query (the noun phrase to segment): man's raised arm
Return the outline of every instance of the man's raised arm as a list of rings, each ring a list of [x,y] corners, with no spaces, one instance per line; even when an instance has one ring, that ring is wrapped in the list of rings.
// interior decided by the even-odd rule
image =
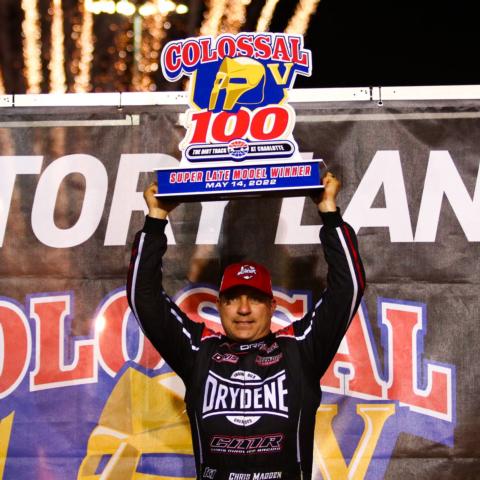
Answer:
[[[358,249],[357,238],[351,226],[344,222],[336,205],[336,198],[340,188],[340,182],[333,174],[327,173],[323,179],[324,185],[323,195],[313,199],[316,204],[323,222],[320,235],[326,261],[328,265],[327,286],[320,299],[312,310],[301,320],[293,324],[294,333],[304,357],[310,364],[319,378],[324,373],[336,352],[349,325],[359,306],[365,287],[365,273]]]
[[[127,282],[127,292],[129,304],[143,331],[147,337],[178,375],[185,379],[190,371],[201,333],[204,325],[191,321],[175,304],[167,295],[163,289],[162,282],[162,259],[167,247],[167,240],[164,231],[167,221],[167,215],[176,207],[175,203],[161,201],[154,196],[157,191],[157,184],[152,184],[144,191],[144,197],[149,210],[143,229],[136,234],[133,246]]]

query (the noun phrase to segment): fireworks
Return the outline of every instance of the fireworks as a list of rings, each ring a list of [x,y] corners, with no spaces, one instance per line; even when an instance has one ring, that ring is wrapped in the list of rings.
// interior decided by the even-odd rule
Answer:
[[[23,46],[23,54],[25,67],[24,72],[27,82],[27,93],[41,93],[42,74],[41,55],[41,48],[40,44],[41,38],[39,16],[37,4],[37,0],[22,0],[21,4],[24,14],[24,20],[22,24]]]
[[[22,29],[23,71],[27,93],[40,93],[47,88],[51,93],[124,90],[153,91],[166,84],[160,73],[159,57],[163,44],[176,36],[216,35],[227,32],[234,34],[244,30],[251,0],[207,0],[202,11],[190,12],[188,6],[179,0],[79,0],[75,6],[63,0],[21,0],[18,7],[23,13]],[[320,0],[299,0],[295,11],[287,26],[286,33],[305,33],[312,15],[315,11]],[[266,0],[256,22],[256,31],[268,31],[279,0]],[[204,19],[200,22],[189,16],[202,14]],[[5,85],[0,74],[0,93],[5,91]],[[50,49],[44,47],[48,40]]]
[[[5,87],[3,82],[3,78],[1,70],[0,71],[0,95],[2,95],[6,93]]]
[[[294,14],[290,20],[285,31],[286,33],[293,34],[305,34],[307,30],[311,15],[316,11],[318,4],[321,0],[300,0],[298,4]]]
[[[146,16],[142,24],[137,28],[142,28],[138,40],[138,47],[136,63],[136,68],[132,81],[135,91],[151,91],[156,89],[156,86],[152,79],[152,74],[158,70],[159,66],[159,61],[160,51],[165,33],[163,25],[167,14],[156,11],[151,15]]]
[[[246,20],[246,10],[249,4],[250,4],[250,0],[229,0],[226,11],[224,17],[223,28],[222,30],[229,33],[238,33]]]
[[[64,93],[67,89],[66,85],[65,68],[64,43],[63,20],[63,12],[61,0],[53,0],[51,32],[51,59],[49,64],[50,76],[50,91],[53,93]]]
[[[94,48],[93,43],[93,16],[92,12],[88,11],[86,7],[86,1],[82,2],[83,9],[82,13],[83,19],[80,29],[81,33],[76,43],[76,47],[80,52],[80,57],[78,65],[78,73],[75,78],[74,92],[79,93],[89,92],[91,89],[91,79],[90,79]]]
[[[268,31],[274,12],[278,2],[278,0],[267,0],[261,12],[257,23],[256,30],[259,32]]]
[[[200,35],[209,35],[216,36],[219,32],[222,19],[227,4],[227,0],[209,0],[208,7],[204,15],[204,20],[200,29]]]

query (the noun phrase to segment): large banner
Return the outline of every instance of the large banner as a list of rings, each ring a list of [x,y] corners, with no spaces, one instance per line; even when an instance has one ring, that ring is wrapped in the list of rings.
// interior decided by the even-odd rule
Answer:
[[[133,235],[142,227],[144,215],[143,189],[152,179],[153,169],[177,164],[178,145],[184,135],[180,114],[185,105],[136,107],[2,108],[0,127],[0,479],[28,480],[193,478],[195,474],[188,420],[183,409],[184,385],[142,335],[126,302],[125,282]],[[293,104],[298,116],[294,135],[304,157],[323,158],[344,184],[339,200],[344,217],[357,231],[369,283],[364,300],[322,383],[324,394],[317,414],[314,479],[480,479],[479,338],[480,147],[480,102],[471,101],[431,102],[317,102]],[[215,303],[217,285],[226,263],[246,258],[262,262],[271,269],[278,309],[273,322],[277,329],[304,315],[325,286],[326,268],[318,238],[320,219],[311,200],[303,198],[271,198],[183,204],[172,213],[167,232],[169,243],[164,265],[165,289],[193,319],[220,330]]]

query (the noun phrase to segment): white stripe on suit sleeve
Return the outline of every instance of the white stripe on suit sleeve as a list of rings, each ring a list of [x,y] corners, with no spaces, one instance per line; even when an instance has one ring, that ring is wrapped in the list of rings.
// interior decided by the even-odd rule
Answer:
[[[135,302],[136,283],[138,271],[139,264],[144,243],[146,233],[142,232],[140,237],[138,249],[137,256],[135,260],[134,269],[132,279],[131,298],[131,302],[133,309],[135,317],[139,319]]]
[[[310,322],[308,326],[305,330],[302,336],[295,336],[296,341],[301,341],[305,339],[311,331],[312,329],[313,320],[315,316],[315,312],[322,302],[322,297],[316,304],[312,313]]]
[[[353,289],[354,289],[349,317],[351,322],[354,312],[354,308],[357,300],[358,292],[358,284],[350,252],[346,243],[341,227],[337,227],[336,230],[339,237],[340,242],[344,250],[347,261],[352,279]]]
[[[199,347],[194,346],[192,340],[190,332],[183,326],[183,321],[180,315],[172,308],[170,311],[174,315],[177,320],[182,326],[182,331],[184,334],[189,340],[191,347],[192,350],[198,351]]]
[[[135,301],[136,282],[137,278],[139,265],[144,243],[145,236],[145,232],[142,232],[140,237],[138,249],[137,257],[135,261],[133,274],[132,278],[131,299],[131,303],[133,308],[133,312],[136,318],[139,319],[139,317],[136,306]],[[192,350],[199,350],[199,348],[193,345],[191,335],[186,329],[183,325],[183,322],[180,316],[172,308],[171,311],[174,315],[177,320],[182,326],[182,332],[189,340]],[[170,303],[172,303],[169,297],[163,292],[162,292],[166,297]],[[142,326],[140,321],[139,323],[141,328],[144,333],[145,333]]]

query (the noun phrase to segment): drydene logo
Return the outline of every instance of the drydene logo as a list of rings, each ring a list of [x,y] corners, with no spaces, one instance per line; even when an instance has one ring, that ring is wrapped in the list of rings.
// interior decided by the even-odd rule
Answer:
[[[298,148],[292,136],[295,119],[295,112],[286,102],[288,92],[292,87],[297,74],[309,76],[311,72],[311,52],[303,48],[303,36],[274,33],[242,33],[237,35],[225,34],[215,38],[208,36],[169,42],[162,51],[161,64],[166,80],[175,81],[186,75],[191,78],[189,108],[186,113],[186,124],[187,132],[180,146],[183,154],[182,159],[191,162],[232,161],[267,159],[290,159],[298,156]]]
[[[249,426],[254,424],[264,415],[273,415],[288,418],[287,396],[288,392],[285,385],[286,378],[285,369],[263,380],[257,375],[248,371],[237,370],[233,372],[230,379],[225,379],[211,370],[206,381],[202,413],[202,419],[217,415],[223,415],[233,424],[241,426]]]

